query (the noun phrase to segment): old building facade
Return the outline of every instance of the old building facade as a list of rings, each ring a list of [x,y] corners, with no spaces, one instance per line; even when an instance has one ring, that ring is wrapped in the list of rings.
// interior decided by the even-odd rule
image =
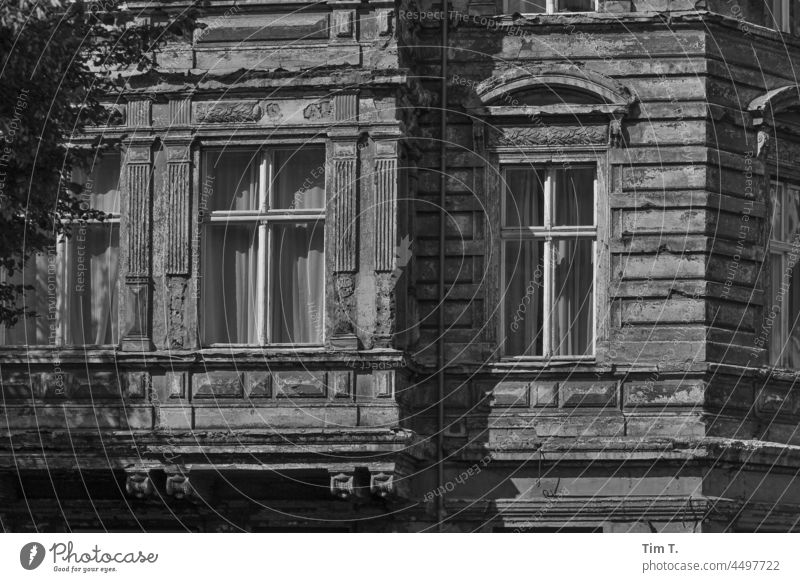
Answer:
[[[448,29],[442,30],[442,4],[343,0],[312,2],[210,2],[192,36],[159,52],[157,70],[129,77],[118,123],[87,136],[120,141],[121,154],[104,156],[85,180],[87,202],[112,214],[106,223],[82,225],[77,236],[33,260],[25,276],[36,289],[25,298],[44,316],[4,331],[0,359],[3,440],[0,446],[0,523],[8,531],[433,531],[790,531],[800,522],[798,391],[800,289],[794,281],[800,214],[800,97],[793,67],[800,55],[800,13],[788,0],[453,0]],[[189,6],[177,0],[147,14],[160,20]]]

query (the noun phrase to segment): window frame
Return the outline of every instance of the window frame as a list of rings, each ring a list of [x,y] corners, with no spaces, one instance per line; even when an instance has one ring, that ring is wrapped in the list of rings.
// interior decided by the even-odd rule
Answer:
[[[787,33],[791,33],[791,19],[790,4],[789,0],[773,0],[770,10],[770,15],[773,21],[773,26],[770,27],[779,32]],[[777,20],[779,16],[780,21]]]
[[[578,148],[560,152],[558,156],[538,151],[521,151],[516,147],[513,151],[495,151],[495,161],[499,179],[496,183],[499,210],[498,233],[499,280],[498,284],[499,316],[498,343],[501,361],[516,361],[537,363],[558,362],[596,362],[600,354],[601,341],[605,338],[605,324],[608,314],[600,321],[597,317],[604,313],[606,291],[600,279],[600,274],[607,271],[605,214],[603,210],[606,200],[607,152],[590,148],[584,149]],[[553,331],[550,325],[552,294],[554,288],[552,262],[547,250],[549,245],[544,246],[544,272],[543,322],[542,355],[508,355],[505,350],[506,328],[505,302],[507,293],[505,271],[505,245],[508,232],[514,232],[515,236],[524,235],[519,240],[541,240],[556,233],[558,238],[570,240],[593,237],[593,333],[591,354],[562,356],[549,354],[547,348],[551,348]],[[513,167],[536,168],[547,167],[549,176],[555,170],[569,168],[591,167],[595,168],[594,191],[594,225],[590,227],[584,226],[563,226],[544,228],[552,219],[552,195],[545,194],[543,205],[544,218],[542,227],[505,227],[506,193],[505,171]],[[552,194],[552,184],[547,186]]]
[[[329,205],[327,168],[328,156],[325,144],[311,142],[261,145],[248,144],[227,146],[210,143],[203,145],[200,150],[200,165],[201,181],[207,175],[205,170],[206,156],[213,153],[248,152],[252,154],[254,176],[258,193],[258,210],[206,210],[200,225],[202,243],[206,243],[207,229],[216,224],[250,224],[257,228],[256,239],[258,247],[256,261],[259,269],[256,275],[257,299],[256,325],[258,330],[258,343],[241,343],[211,342],[206,340],[202,291],[200,295],[199,332],[201,348],[208,349],[235,347],[256,348],[273,347],[278,349],[295,348],[302,349],[322,347],[326,340],[326,302],[324,285],[319,318],[322,322],[320,342],[303,343],[297,342],[284,343],[270,342],[272,333],[270,279],[272,267],[273,234],[275,225],[288,224],[322,224],[323,246],[322,261],[326,271],[325,278],[327,282],[327,210]],[[318,209],[273,209],[275,168],[275,153],[280,152],[295,152],[305,148],[321,150],[323,155],[325,188],[325,207]],[[205,277],[205,263],[200,261],[201,277]]]
[[[64,343],[63,339],[65,335],[67,322],[59,318],[55,320],[55,341],[44,343],[6,343],[8,328],[4,325],[0,325],[0,349],[17,349],[21,348],[38,349],[53,348],[61,350],[80,349],[112,349],[120,345],[122,337],[122,330],[120,326],[120,283],[122,279],[122,232],[121,219],[124,194],[123,169],[125,165],[125,156],[120,153],[107,154],[118,159],[118,170],[117,183],[120,194],[120,207],[117,212],[104,211],[106,215],[105,220],[89,219],[79,219],[70,221],[71,236],[60,235],[54,246],[56,250],[55,260],[56,284],[60,278],[63,285],[64,276],[71,276],[69,245],[76,235],[77,229],[84,228],[89,229],[95,227],[107,225],[117,229],[118,245],[118,258],[116,278],[117,294],[117,309],[113,316],[117,319],[117,342],[105,344],[89,343]],[[65,313],[68,307],[63,305],[65,295],[59,290],[56,297],[56,313]],[[7,282],[7,275],[3,270],[0,277],[3,282]],[[34,253],[28,260],[34,260],[38,253]],[[48,314],[36,314],[40,317],[46,317]],[[19,322],[26,320],[24,315]],[[96,157],[95,163],[101,161]],[[20,273],[24,273],[26,265]],[[87,180],[92,175],[88,173]]]
[[[777,304],[776,292],[772,280],[775,273],[775,255],[780,262],[779,273],[783,273],[785,269],[785,262],[789,253],[796,251],[800,241],[800,229],[796,235],[797,243],[793,244],[785,234],[788,222],[785,193],[790,189],[796,192],[800,202],[800,174],[791,171],[788,176],[784,170],[779,177],[776,170],[770,178],[768,183],[769,205],[769,235],[767,239],[767,255],[769,259],[768,279],[769,297],[769,303],[766,307],[770,309]],[[779,359],[773,360],[772,353],[774,348],[772,331],[768,336],[766,353],[768,366],[777,369],[794,370],[786,360],[785,347],[790,338],[789,334],[790,328],[789,323],[792,316],[788,308],[779,310],[777,321],[780,331],[779,339],[781,351]],[[779,212],[781,219],[780,225],[781,231],[779,239],[775,237],[772,227],[772,220],[774,212]],[[781,191],[781,209],[776,209],[772,193],[773,189]],[[781,301],[785,306],[788,302]]]
[[[546,0],[546,8],[545,12],[539,13],[520,13],[523,14],[585,14],[599,12],[599,0],[591,0],[593,5],[593,9],[584,11],[560,11],[558,7],[561,0]],[[502,14],[512,14],[509,8],[509,0],[502,0]]]

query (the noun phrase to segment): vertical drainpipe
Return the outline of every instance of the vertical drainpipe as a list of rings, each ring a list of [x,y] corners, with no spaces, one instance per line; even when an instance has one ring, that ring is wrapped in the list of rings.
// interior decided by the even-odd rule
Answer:
[[[438,379],[437,404],[437,483],[440,494],[437,498],[437,531],[443,531],[443,521],[445,513],[444,492],[444,432],[445,428],[444,409],[445,385],[445,312],[444,308],[445,286],[445,265],[446,189],[447,165],[446,152],[447,118],[447,84],[449,5],[449,0],[442,0],[441,61],[441,79],[440,176],[439,219],[439,258],[437,368]]]

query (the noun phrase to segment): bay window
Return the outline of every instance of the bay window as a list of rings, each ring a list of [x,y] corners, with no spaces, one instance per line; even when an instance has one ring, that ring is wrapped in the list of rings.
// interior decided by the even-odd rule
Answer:
[[[304,146],[299,148],[233,149],[208,150],[203,154],[203,178],[201,208],[208,208],[208,217],[205,221],[201,286],[202,310],[201,334],[204,345],[223,344],[319,344],[323,341],[324,286],[325,152],[323,147]]]
[[[596,11],[596,0],[503,0],[503,12],[507,14],[519,13],[524,14],[538,14],[568,12],[589,12]]]
[[[51,248],[30,257],[21,271],[5,280],[32,286],[21,296],[22,305],[36,313],[36,317],[23,318],[10,328],[0,326],[3,345],[109,345],[118,343],[118,282],[120,191],[119,187],[120,155],[108,154],[96,162],[89,177],[76,169],[73,173],[73,181],[84,186],[80,196],[82,207],[104,211],[109,217],[102,221],[77,221],[72,224],[70,238],[63,237]]]
[[[767,306],[766,312],[770,326],[769,357],[772,365],[787,368],[800,368],[800,284],[800,229],[800,187],[782,182],[773,182],[770,187],[772,208],[770,247],[771,300]]]
[[[595,332],[595,277],[597,226],[595,203],[597,197],[596,165],[531,165],[504,165],[503,178],[501,245],[502,279],[504,283],[502,322],[504,355],[553,358],[573,358],[593,355]]]

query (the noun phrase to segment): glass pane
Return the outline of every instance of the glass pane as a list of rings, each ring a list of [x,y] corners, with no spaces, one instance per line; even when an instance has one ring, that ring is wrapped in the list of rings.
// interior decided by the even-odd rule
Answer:
[[[783,214],[785,218],[783,241],[791,243],[798,230],[798,226],[800,223],[800,219],[798,218],[800,205],[800,198],[798,190],[793,187],[784,187],[784,210]]]
[[[784,350],[784,359],[787,367],[795,369],[800,369],[800,279],[800,264],[795,263],[792,272],[788,296],[784,298],[784,303],[788,308],[787,318],[788,324],[788,339],[787,344]]]
[[[783,187],[781,184],[771,183],[770,192],[772,207],[771,232],[770,237],[773,240],[783,240],[782,226],[781,223],[783,208]]]
[[[270,276],[270,301],[271,343],[321,343],[323,330],[324,296],[324,228],[322,223],[275,225],[273,232],[272,266]]]
[[[200,206],[202,212],[207,209],[225,211],[259,210],[258,190],[258,166],[260,155],[254,150],[245,151],[239,150],[208,151],[204,156],[204,173]]]
[[[558,0],[559,12],[587,12],[595,10],[595,0]]]
[[[582,226],[594,224],[594,190],[595,168],[590,168],[555,169],[555,189],[553,202],[554,226]]]
[[[118,292],[117,285],[119,250],[119,229],[118,224],[101,224],[83,225],[76,229],[66,245],[66,271],[63,283],[65,287],[65,311],[62,316],[63,342],[69,345],[102,344],[116,344],[118,340]]]
[[[542,226],[544,213],[544,190],[545,172],[541,170],[517,168],[508,168],[505,172],[506,191],[505,202],[505,226],[517,227],[522,226]]]
[[[504,306],[504,351],[507,356],[534,356],[543,354],[543,327],[544,241],[509,241],[504,244],[505,289]]]
[[[325,289],[325,275],[324,228],[321,222],[305,224],[288,224],[275,227],[272,234],[272,270],[270,274],[270,340],[274,343],[322,343],[322,335]]]
[[[274,190],[273,207],[277,209],[320,209],[325,207],[325,151],[321,148],[305,148],[298,150],[277,150],[274,155]]]
[[[505,0],[505,13],[509,14],[518,13],[546,13],[546,0]]]
[[[783,317],[780,309],[784,301],[778,301],[782,282],[782,258],[780,254],[776,253],[772,253],[770,266],[771,288],[770,295],[767,299],[764,312],[764,327],[770,330],[769,355],[769,363],[775,365],[781,365],[783,364],[781,355],[784,347],[784,341],[781,321]]]
[[[258,266],[257,262],[258,246],[257,225],[251,224],[217,224],[206,226],[203,258],[203,275],[201,279],[202,313],[202,335],[204,343],[226,343],[255,344],[259,342],[259,333],[257,327],[257,282]]]
[[[116,153],[107,153],[101,158],[95,158],[93,167],[88,178],[83,171],[76,169],[72,172],[72,177],[75,182],[83,185],[84,189],[80,195],[82,200],[91,208],[109,213],[119,214],[120,210],[120,156]]]
[[[563,356],[591,355],[593,348],[594,326],[594,306],[593,293],[594,271],[593,240],[588,239],[553,240],[554,302],[552,318],[553,336],[553,354]]]
[[[24,266],[23,270],[15,272],[13,277],[6,278],[9,283],[31,285],[34,289],[26,290],[18,302],[18,307],[24,307],[35,312],[37,316],[33,317],[22,318],[11,328],[2,327],[5,345],[41,345],[54,344],[56,340],[56,329],[55,325],[57,298],[57,257],[56,252],[50,253],[38,253],[30,257]],[[51,334],[51,323],[53,326]]]

